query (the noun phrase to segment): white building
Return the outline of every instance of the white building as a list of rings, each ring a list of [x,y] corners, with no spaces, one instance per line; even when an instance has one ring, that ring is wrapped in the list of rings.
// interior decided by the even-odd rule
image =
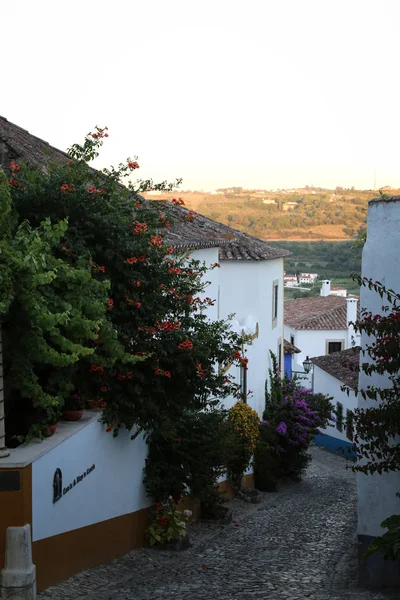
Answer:
[[[314,283],[318,278],[318,274],[314,273],[300,273],[299,278],[299,282],[302,283]]]
[[[355,347],[336,353],[312,358],[313,366],[313,392],[330,395],[337,414],[336,418],[314,438],[317,444],[331,450],[342,452],[346,456],[352,455],[353,439],[353,416],[358,402],[356,393],[358,381],[358,369],[360,358],[360,347]],[[350,392],[343,391],[341,386],[346,386]]]
[[[400,292],[400,254],[398,250],[400,239],[400,196],[379,199],[369,202],[367,236],[362,255],[362,276],[380,282],[387,288]],[[358,512],[358,538],[361,557],[375,536],[381,536],[385,531],[380,524],[391,515],[400,513],[399,499],[395,496],[400,490],[400,472],[383,472],[382,475],[357,474]],[[365,584],[376,587],[400,586],[400,577],[396,562],[384,561],[380,554],[374,554],[365,561],[360,559],[360,580]],[[382,304],[387,304],[385,297],[383,299],[374,291],[362,286],[360,294],[360,303],[362,308],[375,314],[382,314]],[[365,389],[372,384],[379,388],[391,387],[386,375],[373,374],[368,377],[364,372],[360,372],[359,389]],[[360,393],[358,401],[359,409],[377,405],[378,401],[370,399],[364,400]],[[361,345],[363,349],[373,341],[364,333],[361,338]],[[366,356],[365,361],[371,360]]]
[[[347,289],[339,286],[331,286],[331,288],[330,295],[334,296],[347,297]]]
[[[268,377],[268,370],[271,366],[269,353],[270,349],[278,358],[283,367],[283,259],[289,252],[200,215],[188,223],[186,208],[171,206],[169,210],[173,224],[167,235],[168,241],[176,247],[183,247],[191,249],[191,256],[210,265],[218,263],[221,267],[208,270],[207,278],[211,283],[205,294],[216,302],[209,311],[210,319],[226,319],[230,314],[235,314],[233,326],[236,331],[256,336],[252,344],[246,347],[246,356],[249,360],[246,374],[238,367],[231,367],[230,373],[234,373],[237,382],[241,382],[244,391],[253,393],[248,400],[248,404],[258,411],[261,416],[265,403],[265,382]],[[233,398],[225,401],[227,407],[231,406],[234,402]]]
[[[296,275],[286,274],[284,276],[284,286],[287,287],[296,287],[299,285],[297,276]]]
[[[357,299],[338,297],[329,295],[329,286],[323,286],[323,290],[327,295],[284,300],[284,337],[302,351],[294,357],[293,366],[293,371],[304,372],[303,363],[306,357],[321,356],[338,352],[359,345],[359,339],[350,323],[357,320]]]

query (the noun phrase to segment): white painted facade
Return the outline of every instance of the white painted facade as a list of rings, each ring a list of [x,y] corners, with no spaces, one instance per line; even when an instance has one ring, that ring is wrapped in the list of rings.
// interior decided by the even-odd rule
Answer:
[[[341,441],[350,443],[351,441],[346,433],[346,421],[347,411],[354,412],[358,404],[357,395],[351,390],[349,390],[349,395],[344,391],[341,390],[342,382],[316,365],[314,365],[313,384],[314,382],[314,392],[328,395],[333,398],[332,402],[336,408],[337,401],[343,405],[343,422],[342,431],[338,431],[335,421],[322,430],[324,434],[331,436]]]
[[[328,342],[342,342],[342,350],[349,348],[347,341],[348,337],[348,333],[347,329],[339,330],[297,330],[285,324],[284,329],[284,338],[289,341],[294,337],[294,344],[301,352],[293,356],[293,371],[304,371],[302,364],[308,355],[310,358],[328,354]]]
[[[374,201],[369,204],[367,237],[362,256],[362,276],[379,281],[387,288],[400,292],[400,254],[398,250],[400,241],[400,200],[390,201]],[[391,515],[399,513],[399,500],[395,494],[400,491],[400,472],[391,472],[380,475],[357,475],[358,500],[358,535],[365,536],[380,536],[384,531],[380,526],[381,522]],[[360,297],[361,306],[375,314],[382,313],[381,307],[386,302],[376,293],[362,286]],[[364,389],[369,385],[375,385],[379,387],[385,387],[388,383],[385,377],[374,374],[370,377],[360,371],[359,388]],[[358,402],[360,409],[377,404],[375,400],[364,400],[360,394]],[[367,335],[363,334],[361,339],[362,347],[366,345],[368,341]],[[362,360],[367,360],[367,356]]]
[[[283,343],[282,334],[283,312],[283,258],[270,260],[258,261],[221,261],[220,278],[220,318],[227,318],[229,314],[235,313],[235,319],[241,323],[248,316],[259,325],[259,336],[247,350],[246,356],[249,360],[247,378],[247,388],[253,392],[253,397],[248,399],[248,404],[261,415],[264,409],[265,401],[265,381],[268,377],[268,370],[271,366],[269,350],[277,355],[281,347],[281,361],[283,365]],[[278,286],[277,318],[273,319],[273,303],[274,284]],[[240,370],[237,366],[232,368],[237,380],[240,381]]]
[[[269,351],[277,355],[281,350],[281,360],[283,364],[283,338],[282,334],[283,314],[283,258],[268,260],[253,261],[245,260],[220,261],[220,268],[209,270],[204,279],[211,282],[204,295],[216,300],[215,305],[208,308],[208,313],[211,319],[227,319],[229,315],[235,314],[234,319],[238,333],[248,325],[254,331],[258,322],[259,334],[251,346],[246,346],[246,355],[248,359],[247,386],[253,393],[248,399],[248,404],[258,412],[261,417],[265,403],[265,381],[268,377],[268,370],[271,366]],[[190,255],[197,260],[205,261],[208,266],[218,262],[218,248],[195,250]],[[278,286],[277,318],[273,320],[274,294],[274,285]],[[240,368],[235,366],[228,372],[235,376],[236,381],[240,383]],[[224,405],[228,408],[237,401],[233,398],[227,398]]]
[[[35,541],[127,514],[149,506],[151,502],[146,496],[144,486],[142,482],[144,462],[147,455],[147,446],[141,436],[132,442],[129,433],[124,429],[116,439],[109,433],[105,433],[105,427],[95,418],[77,431],[74,423],[63,424],[64,429],[70,427],[75,433],[54,447],[59,431],[47,443],[53,447],[32,463],[32,539]],[[62,471],[62,488],[74,486],[53,504],[53,478],[57,468]],[[94,469],[77,483],[78,478],[94,465]]]

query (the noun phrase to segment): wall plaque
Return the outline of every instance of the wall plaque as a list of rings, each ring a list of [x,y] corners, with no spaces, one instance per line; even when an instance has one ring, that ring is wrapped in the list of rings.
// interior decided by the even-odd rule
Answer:
[[[21,487],[20,486],[20,471],[12,470],[8,470],[6,471],[0,471],[0,492],[11,492],[20,491]]]
[[[60,498],[66,494],[74,487],[90,474],[95,468],[95,464],[92,465],[79,475],[68,485],[64,487],[62,485],[62,474],[61,469],[57,468],[54,474],[53,481],[53,503],[57,502]]]

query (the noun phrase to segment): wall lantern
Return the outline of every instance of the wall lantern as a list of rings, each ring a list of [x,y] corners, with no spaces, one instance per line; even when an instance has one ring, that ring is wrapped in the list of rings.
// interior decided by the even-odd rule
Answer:
[[[307,372],[307,374],[311,372],[313,365],[313,364],[310,358],[307,356],[303,363],[303,367],[306,374]]]

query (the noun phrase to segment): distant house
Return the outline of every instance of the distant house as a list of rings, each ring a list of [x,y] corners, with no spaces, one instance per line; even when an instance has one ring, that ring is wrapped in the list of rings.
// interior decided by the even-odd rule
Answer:
[[[287,287],[295,287],[299,285],[297,276],[295,275],[289,274],[285,274],[284,277],[284,286]]]
[[[350,323],[356,321],[358,312],[357,307],[358,303],[356,298],[346,298],[328,295],[285,300],[284,313],[284,338],[302,350],[294,357],[293,370],[300,372],[304,371],[302,362],[308,357],[326,355],[350,348],[354,345],[358,345],[358,337]]]
[[[358,401],[356,393],[358,385],[360,354],[360,347],[354,347],[337,353],[311,358],[314,366],[313,375],[313,392],[327,394],[333,398],[332,402],[334,405],[336,414],[332,424],[323,429],[315,438],[316,444],[335,451],[342,451],[347,455],[352,454],[353,438],[353,417]],[[341,389],[344,385],[348,388],[349,393]]]
[[[300,273],[299,278],[299,283],[308,283],[310,284],[314,282],[318,279],[318,274],[316,273]]]
[[[330,291],[330,295],[336,296],[347,297],[347,289],[339,286],[331,286]]]

